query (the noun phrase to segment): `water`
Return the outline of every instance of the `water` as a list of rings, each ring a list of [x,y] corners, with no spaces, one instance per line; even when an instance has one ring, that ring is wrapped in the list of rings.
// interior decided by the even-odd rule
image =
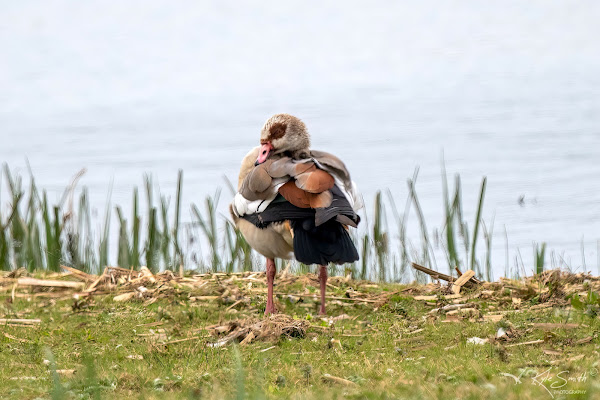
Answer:
[[[448,172],[462,174],[466,215],[473,220],[478,187],[484,174],[489,178],[483,218],[495,218],[493,262],[496,277],[505,271],[504,226],[508,234],[511,268],[519,250],[529,271],[533,242],[545,242],[574,269],[583,267],[582,243],[587,269],[596,272],[597,242],[600,237],[600,73],[600,3],[593,1],[529,1],[371,2],[367,8],[358,2],[263,2],[247,5],[229,1],[209,2],[200,1],[178,2],[150,0],[113,3],[52,1],[4,2],[0,16],[0,160],[25,174],[27,158],[39,183],[56,197],[79,169],[88,169],[81,182],[90,188],[92,202],[102,214],[110,181],[114,181],[112,203],[130,203],[132,186],[141,184],[144,171],[152,173],[164,192],[174,193],[177,168],[184,169],[184,203],[199,202],[223,183],[222,176],[235,180],[240,158],[257,142],[261,124],[275,112],[290,112],[305,120],[313,136],[313,148],[331,151],[344,159],[371,207],[375,190],[389,187],[401,206],[407,195],[406,179],[420,166],[417,189],[430,229],[442,225],[440,161],[443,150]],[[410,237],[418,243],[418,230],[410,228]]]

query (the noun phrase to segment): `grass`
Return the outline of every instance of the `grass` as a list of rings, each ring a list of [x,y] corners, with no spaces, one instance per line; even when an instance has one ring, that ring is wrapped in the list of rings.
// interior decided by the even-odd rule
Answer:
[[[545,259],[546,243],[542,243],[541,247],[540,247],[536,245],[534,257],[535,260],[536,274],[540,274],[544,271]]]
[[[151,304],[114,302],[112,295],[62,300],[0,295],[0,318],[40,318],[42,323],[33,327],[0,325],[0,399],[44,398],[61,399],[155,398],[264,399],[268,398],[351,399],[423,398],[508,399],[560,398],[570,394],[553,390],[583,391],[582,398],[594,398],[599,386],[596,380],[600,305],[597,293],[589,290],[586,296],[572,295],[569,303],[534,310],[545,294],[514,302],[512,290],[496,290],[493,299],[481,295],[472,299],[481,314],[500,311],[506,316],[499,322],[464,319],[457,321],[433,315],[430,309],[452,303],[441,295],[430,305],[407,294],[423,287],[397,284],[413,280],[423,283],[429,278],[422,273],[411,276],[410,261],[438,270],[436,254],[443,254],[450,274],[470,268],[489,281],[493,280],[491,254],[494,221],[485,222],[483,210],[487,180],[482,178],[474,217],[464,215],[461,177],[455,174],[452,188],[442,160],[443,218],[439,227],[426,220],[417,192],[418,168],[408,182],[408,193],[401,211],[392,192],[378,192],[358,231],[352,233],[361,255],[359,263],[332,268],[331,272],[380,282],[368,285],[373,293],[393,293],[388,302],[376,309],[364,305],[344,306],[332,300],[327,308],[332,316],[347,314],[350,318],[331,323],[316,316],[317,303],[296,303],[281,295],[278,306],[288,315],[311,322],[307,337],[216,348],[207,346],[215,341],[205,327],[241,318],[260,318],[265,302],[264,295],[253,296],[250,307],[229,309],[230,304],[189,301],[197,290],[176,286],[170,295]],[[0,181],[6,186],[7,199],[0,199],[0,271],[24,268],[37,274],[51,274],[65,264],[93,274],[100,272],[113,263],[135,269],[144,264],[151,270],[232,272],[262,270],[262,262],[227,218],[219,214],[220,190],[205,199],[203,206],[182,204],[183,172],[178,173],[176,192],[170,196],[160,192],[150,176],[145,176],[143,190],[133,187],[131,208],[112,204],[110,187],[101,221],[93,220],[87,189],[76,186],[84,171],[77,173],[57,204],[51,203],[45,190],[38,188],[31,174],[25,179],[4,165]],[[544,339],[543,345],[509,347],[498,341],[476,346],[467,342],[470,337],[493,338],[500,328],[516,333],[511,344]],[[546,266],[546,244],[534,245],[534,271],[543,272]],[[578,322],[578,327],[547,332],[533,327],[531,323],[559,323]],[[350,281],[332,288],[334,296],[343,296],[362,282]],[[279,293],[317,292],[317,286],[276,288]],[[512,276],[526,271],[518,249]],[[322,379],[326,374],[346,380],[346,386]],[[410,218],[416,218],[418,235],[409,235]],[[292,264],[292,272],[308,273],[309,266]],[[505,226],[506,276],[509,272],[508,239]],[[163,345],[154,338],[162,335],[173,344]],[[550,252],[550,264],[559,264],[556,253]],[[559,389],[551,387],[563,383],[563,377],[570,379]],[[547,294],[558,290],[549,285]]]
[[[156,398],[261,399],[290,398],[323,399],[386,399],[391,398],[426,399],[533,399],[572,398],[553,391],[552,385],[564,384],[559,376],[570,379],[559,390],[585,391],[584,395],[574,398],[598,398],[597,358],[599,319],[562,306],[534,310],[535,298],[526,299],[518,307],[503,289],[496,289],[492,298],[481,295],[473,299],[482,314],[504,311],[505,318],[498,322],[465,319],[459,322],[449,322],[430,313],[431,309],[451,302],[442,296],[431,307],[407,294],[405,284],[371,285],[371,292],[396,292],[387,303],[376,310],[366,306],[342,307],[333,301],[328,310],[334,317],[344,313],[352,317],[331,324],[316,317],[317,303],[307,308],[305,303],[291,304],[282,295],[279,300],[284,312],[299,319],[308,319],[311,325],[305,338],[285,339],[275,342],[255,342],[246,346],[231,345],[220,348],[208,347],[216,340],[204,329],[209,325],[246,317],[260,317],[265,295],[252,297],[252,309],[226,310],[227,304],[214,305],[187,300],[196,292],[180,287],[169,297],[146,306],[141,302],[114,302],[111,296],[98,296],[91,299],[48,300],[37,297],[16,299],[11,303],[9,294],[3,296],[0,308],[1,318],[40,318],[42,323],[35,327],[0,326],[0,399],[64,399]],[[544,344],[509,347],[506,343],[469,344],[466,339],[494,337],[499,328],[510,330],[516,335],[510,344],[545,339]],[[566,323],[580,324],[568,329],[559,328],[549,332],[534,327],[532,323]],[[351,387],[328,382],[322,379],[326,373],[355,383]],[[165,334],[169,341],[192,337],[196,339],[163,346],[152,338]],[[337,296],[354,286],[355,281],[332,290]],[[277,291],[294,293],[298,287],[283,287]],[[592,340],[578,345],[577,340],[591,336]],[[584,301],[597,303],[597,294],[591,301],[589,294]],[[540,384],[541,376],[551,379]]]
[[[221,197],[220,189],[212,196],[207,196],[202,207],[182,204],[183,172],[179,171],[175,193],[170,196],[161,192],[150,176],[144,176],[144,191],[133,187],[131,208],[111,203],[112,185],[108,192],[103,218],[93,220],[87,189],[76,185],[85,171],[78,172],[56,205],[51,203],[45,190],[38,188],[31,174],[25,179],[4,165],[2,175],[7,197],[0,202],[0,270],[12,270],[23,267],[30,271],[58,271],[62,263],[87,272],[97,273],[110,264],[136,269],[144,264],[153,272],[169,268],[182,274],[185,270],[234,272],[263,268],[263,258],[256,255],[227,218],[219,213]],[[488,179],[482,178],[475,215],[471,226],[464,215],[461,177],[455,174],[453,187],[449,186],[446,170],[442,159],[442,178],[444,219],[439,227],[426,220],[417,192],[418,167],[408,182],[408,191],[403,212],[399,213],[395,197],[387,190],[387,197],[378,191],[370,208],[363,212],[363,224],[353,233],[361,258],[358,263],[332,268],[332,273],[349,274],[358,278],[389,282],[427,281],[428,277],[421,274],[413,275],[409,265],[413,261],[432,269],[439,270],[436,254],[443,254],[450,274],[456,276],[455,268],[476,270],[477,276],[493,281],[491,255],[493,232],[493,221],[486,223],[482,212]],[[536,251],[536,271],[544,270],[544,251]],[[519,275],[526,267],[516,259],[512,276]],[[310,270],[308,266],[292,263],[292,271],[302,273]],[[416,219],[419,232],[408,232],[411,219]],[[508,274],[508,239],[506,239],[506,270]],[[230,182],[226,182],[230,192],[234,190]],[[410,237],[419,237],[419,241],[411,241]],[[551,263],[557,258],[551,253]],[[390,222],[397,225],[389,229]]]

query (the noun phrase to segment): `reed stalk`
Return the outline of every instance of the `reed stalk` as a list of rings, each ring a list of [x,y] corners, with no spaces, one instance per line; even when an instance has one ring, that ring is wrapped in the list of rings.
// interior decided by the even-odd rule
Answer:
[[[100,272],[108,265],[138,268],[144,264],[155,273],[167,268],[183,270],[191,267],[218,272],[249,271],[261,267],[262,262],[230,220],[219,214],[220,190],[205,198],[203,210],[194,204],[189,205],[191,222],[182,221],[183,171],[178,172],[175,196],[171,197],[162,194],[149,175],[144,175],[145,209],[140,206],[140,195],[137,188],[133,188],[131,205],[126,218],[123,206],[111,204],[112,182],[109,188],[103,213],[96,228],[87,188],[75,186],[83,171],[77,174],[56,205],[50,201],[46,192],[38,189],[31,171],[27,184],[5,164],[0,179],[7,195],[4,203],[0,200],[0,269],[7,270],[24,267],[31,271],[38,270],[59,271],[62,263],[90,272]],[[332,272],[356,274],[360,279],[376,279],[382,281],[410,281],[410,262],[414,261],[437,270],[436,254],[442,251],[451,272],[457,267],[475,269],[481,276],[483,266],[486,280],[492,279],[492,260],[491,255],[494,218],[488,226],[483,219],[483,208],[487,179],[482,180],[472,232],[463,215],[461,176],[455,174],[454,185],[450,187],[445,166],[442,158],[443,220],[440,228],[429,232],[417,191],[418,167],[408,182],[408,191],[403,212],[398,211],[395,196],[389,191],[376,193],[371,214],[365,213],[360,228],[352,234],[362,259],[356,263],[333,268]],[[397,245],[391,246],[388,223],[393,221],[396,225]],[[545,244],[536,251],[536,271],[540,270],[538,264],[541,259],[543,271]],[[416,215],[418,231],[409,233],[409,219]],[[515,257],[516,274],[525,269],[521,257]],[[295,263],[292,270],[300,272],[312,270],[307,266]],[[505,227],[506,247],[506,275],[509,259],[507,231]],[[485,249],[482,260],[477,260],[477,249]],[[209,250],[205,259],[199,249],[206,245]],[[418,281],[426,281],[425,275],[413,274]],[[420,244],[411,243],[410,237],[420,237]],[[478,237],[483,235],[483,244],[478,247]],[[388,206],[392,211],[390,218],[385,214]],[[233,185],[227,183],[230,192],[235,191]],[[560,255],[560,265],[568,265]],[[585,255],[582,246],[582,260],[585,264]],[[181,243],[187,243],[184,252]]]

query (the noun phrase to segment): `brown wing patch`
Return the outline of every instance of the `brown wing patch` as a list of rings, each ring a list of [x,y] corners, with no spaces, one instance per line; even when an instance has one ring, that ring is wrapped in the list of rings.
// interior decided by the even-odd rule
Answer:
[[[294,181],[289,181],[280,188],[279,192],[287,201],[296,206],[302,208],[321,208],[330,206],[332,201],[332,196],[331,192],[327,191],[320,193],[310,193],[297,187]]]
[[[335,182],[334,178],[328,173],[313,166],[313,167],[308,170],[300,175],[296,176],[296,185],[300,188],[306,191],[313,193],[321,193],[330,189],[334,186]]]
[[[333,197],[330,191],[326,191],[324,192],[316,194],[310,193],[309,192],[310,198],[310,202],[311,208],[315,209],[318,208],[324,208],[330,206],[332,202]]]
[[[350,187],[352,184],[351,180],[350,175],[344,163],[337,157],[329,153],[315,150],[311,150],[311,156],[328,172],[332,173],[342,180],[347,187]]]
[[[310,193],[306,192],[301,189],[297,187],[293,181],[289,181],[281,187],[279,188],[279,192],[287,201],[296,206],[302,208],[310,208],[310,201],[309,197]]]

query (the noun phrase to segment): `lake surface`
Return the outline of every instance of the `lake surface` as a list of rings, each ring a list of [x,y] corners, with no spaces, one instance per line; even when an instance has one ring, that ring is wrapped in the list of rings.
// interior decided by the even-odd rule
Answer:
[[[231,1],[192,1],[176,3],[154,0],[107,3],[94,0],[85,2],[43,1],[3,2],[0,19],[0,161],[25,174],[28,159],[38,183],[56,198],[81,167],[88,170],[81,182],[90,189],[92,202],[102,214],[110,181],[114,181],[112,202],[129,205],[133,186],[142,184],[143,172],[151,172],[165,193],[174,193],[177,169],[184,169],[184,203],[199,202],[223,184],[223,175],[235,180],[241,157],[258,142],[260,127],[269,116],[280,111],[295,114],[307,122],[315,148],[330,151],[344,159],[365,196],[370,211],[376,190],[389,188],[402,208],[407,196],[406,179],[420,166],[417,190],[430,229],[443,226],[441,159],[443,150],[448,174],[461,173],[466,216],[472,222],[481,178],[489,177],[483,219],[495,218],[493,262],[496,277],[502,275],[505,265],[505,227],[511,268],[519,249],[528,273],[531,269],[532,242],[546,242],[572,269],[583,269],[582,243],[586,269],[597,272],[600,233],[600,13],[599,1],[527,1],[369,2],[286,2],[264,1],[250,5]],[[408,235],[418,244],[419,234],[413,215]],[[221,209],[229,199],[224,190]]]

